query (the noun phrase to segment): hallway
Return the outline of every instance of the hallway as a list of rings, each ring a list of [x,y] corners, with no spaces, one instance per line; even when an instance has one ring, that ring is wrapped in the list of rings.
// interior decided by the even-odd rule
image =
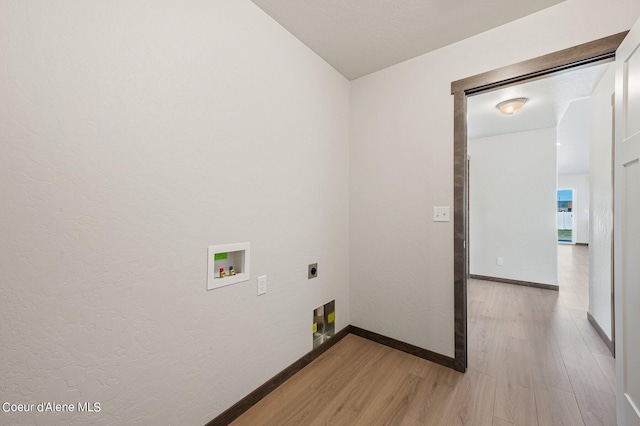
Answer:
[[[536,424],[536,415],[539,425],[568,424],[615,425],[615,368],[613,356],[587,320],[588,298],[588,247],[577,245],[558,245],[560,292],[475,280],[470,280],[468,293],[469,367],[497,379],[494,416],[515,424]]]

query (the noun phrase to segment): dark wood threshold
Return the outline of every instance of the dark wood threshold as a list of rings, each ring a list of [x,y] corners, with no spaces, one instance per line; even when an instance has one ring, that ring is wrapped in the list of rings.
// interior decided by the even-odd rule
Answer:
[[[296,361],[215,418],[206,424],[206,426],[219,426],[228,425],[294,375],[349,334],[353,334],[375,342],[450,368],[454,368],[454,359],[413,345],[350,325],[348,325],[324,343]]]
[[[394,339],[389,337],[354,326],[351,326],[351,333],[356,335],[386,346],[418,357],[453,369],[455,368],[455,359],[420,347]]]
[[[351,332],[351,326],[348,325],[322,344],[302,357],[273,377],[222,413],[205,425],[207,426],[218,426],[228,425],[282,384],[345,337]]]
[[[614,346],[612,342],[598,323],[592,315],[587,311],[587,318],[589,322],[593,327],[596,331],[607,347],[610,351],[613,357],[615,357],[615,350]]]
[[[470,274],[469,278],[474,279],[504,283],[523,286],[545,289],[555,291],[559,291],[559,286],[547,284],[532,282],[516,280],[508,279],[504,278],[494,277],[480,275]]]

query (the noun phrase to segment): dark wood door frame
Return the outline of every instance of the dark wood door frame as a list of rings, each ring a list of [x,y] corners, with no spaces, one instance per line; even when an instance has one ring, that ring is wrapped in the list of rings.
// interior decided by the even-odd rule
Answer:
[[[552,74],[615,58],[615,52],[628,32],[623,32],[617,34],[553,53],[456,81],[451,83],[451,92],[454,97],[454,277],[454,321],[455,343],[455,369],[462,372],[466,371],[467,361],[467,265],[466,241],[468,241],[467,214],[468,209],[467,200],[468,185],[467,178],[467,96],[545,77]]]

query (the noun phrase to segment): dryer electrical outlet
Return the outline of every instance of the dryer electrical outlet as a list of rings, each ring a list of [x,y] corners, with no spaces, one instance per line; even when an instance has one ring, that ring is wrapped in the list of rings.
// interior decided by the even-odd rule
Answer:
[[[311,279],[317,277],[318,273],[318,264],[316,263],[312,264],[309,264],[308,267],[308,279]]]

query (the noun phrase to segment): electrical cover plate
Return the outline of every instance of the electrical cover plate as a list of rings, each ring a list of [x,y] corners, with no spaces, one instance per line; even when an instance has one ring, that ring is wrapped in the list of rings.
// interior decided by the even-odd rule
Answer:
[[[317,263],[313,263],[308,265],[308,279],[311,279],[317,277],[318,273],[318,268]]]
[[[433,219],[434,222],[449,222],[450,220],[450,216],[449,207],[447,206],[434,206]]]

